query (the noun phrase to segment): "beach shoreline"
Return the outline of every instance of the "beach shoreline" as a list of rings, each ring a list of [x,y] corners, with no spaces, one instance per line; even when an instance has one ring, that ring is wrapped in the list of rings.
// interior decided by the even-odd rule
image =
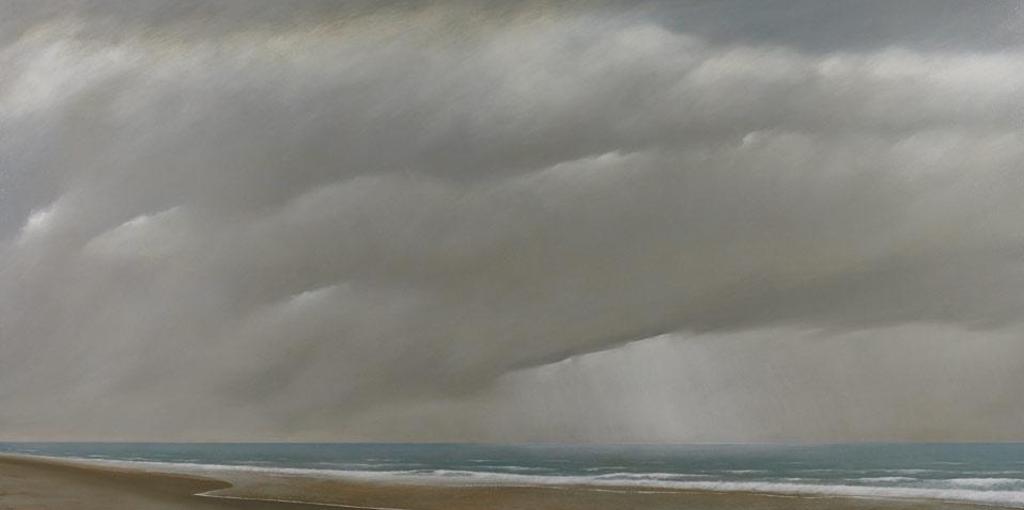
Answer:
[[[693,490],[639,489],[635,487],[535,486],[445,486],[373,482],[305,476],[243,473],[223,474],[167,472],[97,465],[84,462],[26,455],[0,455],[0,510],[115,509],[122,508],[164,510],[199,509],[307,510],[329,508],[396,510],[557,510],[649,509],[656,510],[696,508],[707,510],[739,508],[761,510],[789,509],[808,510],[821,508],[825,502],[829,509],[852,510],[882,509],[897,510],[963,510],[993,507],[970,503],[948,502],[934,500],[886,499]]]

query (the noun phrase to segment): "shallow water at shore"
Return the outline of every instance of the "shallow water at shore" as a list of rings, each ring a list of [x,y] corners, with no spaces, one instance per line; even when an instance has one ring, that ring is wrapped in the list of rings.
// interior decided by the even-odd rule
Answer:
[[[0,508],[7,510],[183,510],[187,509],[308,510],[331,508],[398,510],[694,510],[807,510],[825,508],[840,510],[888,509],[895,510],[970,510],[970,505],[930,501],[860,499],[854,498],[778,496],[746,493],[719,493],[704,491],[648,490],[570,486],[527,487],[519,486],[453,486],[407,485],[226,470],[216,477],[152,472],[147,470],[100,466],[83,462],[24,456],[0,455]]]
[[[83,460],[104,465],[199,474],[244,480],[246,476],[299,478],[360,483],[472,488],[523,487],[546,489],[572,487],[642,493],[661,491],[703,491],[824,497],[891,498],[961,502],[1024,508],[1024,444],[867,444],[843,445],[482,445],[434,444],[268,444],[9,443],[0,445],[0,451]]]

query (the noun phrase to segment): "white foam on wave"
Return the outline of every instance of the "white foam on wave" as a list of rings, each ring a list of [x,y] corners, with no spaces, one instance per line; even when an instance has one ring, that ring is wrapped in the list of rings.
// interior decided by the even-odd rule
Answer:
[[[649,480],[681,480],[699,478],[708,478],[712,475],[702,474],[672,473],[653,472],[649,473],[623,472],[616,472],[590,476],[588,477],[597,480],[632,480],[636,481]]]
[[[542,467],[531,467],[511,465],[492,465],[486,467],[489,469],[493,469],[502,471],[517,472],[528,472],[533,473],[544,472],[548,472],[552,471],[552,468]]]
[[[989,488],[1011,486],[1020,486],[1024,480],[1011,478],[956,478],[952,479],[942,480],[956,486],[982,488]]]
[[[886,476],[882,477],[864,477],[851,479],[854,481],[871,483],[875,482],[888,483],[911,482],[918,481],[919,479],[910,477],[896,476]]]
[[[586,468],[582,471],[591,472],[604,471],[608,471],[614,469],[625,469],[629,466],[599,466],[597,467]]]

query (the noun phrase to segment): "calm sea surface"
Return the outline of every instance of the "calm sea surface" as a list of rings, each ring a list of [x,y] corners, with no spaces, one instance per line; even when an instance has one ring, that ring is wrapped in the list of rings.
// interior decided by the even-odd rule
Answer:
[[[399,444],[194,443],[184,444],[146,443],[0,443],[0,452],[75,458],[94,462],[208,470],[262,471],[420,483],[548,485],[564,483],[645,488],[669,488],[879,497],[904,497],[976,502],[1024,507],[1024,443],[964,444],[750,445],[521,445]]]

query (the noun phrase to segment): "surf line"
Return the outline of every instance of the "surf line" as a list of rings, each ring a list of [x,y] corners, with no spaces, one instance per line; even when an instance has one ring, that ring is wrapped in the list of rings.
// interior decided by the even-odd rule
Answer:
[[[400,508],[364,506],[315,502],[311,502],[295,500],[234,496],[213,494],[209,491],[195,494],[193,496],[209,498],[251,501],[306,505],[327,507],[366,510],[410,510]]]

